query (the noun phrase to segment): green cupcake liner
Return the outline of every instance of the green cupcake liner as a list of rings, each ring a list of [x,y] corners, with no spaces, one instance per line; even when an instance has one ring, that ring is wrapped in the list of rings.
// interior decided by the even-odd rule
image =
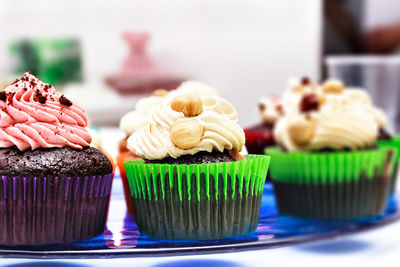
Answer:
[[[146,164],[141,160],[125,162],[125,166],[134,205],[137,223],[140,231],[145,234],[154,238],[202,240],[218,239],[248,234],[255,231],[258,223],[261,199],[269,163],[271,157],[260,155],[249,155],[242,161],[201,164]]]
[[[396,149],[397,153],[397,158],[396,156],[397,161],[400,161],[400,136],[393,136],[392,139],[388,140],[381,140],[377,142],[377,146],[380,148],[388,147]]]
[[[279,211],[283,214],[316,219],[353,219],[378,215],[386,206],[389,189],[397,155],[397,151],[391,148],[381,148],[361,151],[341,152],[285,152],[275,147],[266,150],[266,154],[272,157],[270,169]]]
[[[392,176],[390,186],[390,193],[392,194],[395,190],[398,178],[398,172],[400,160],[400,136],[393,136],[393,138],[389,140],[382,140],[377,142],[377,146],[380,147],[388,147],[395,148],[397,151],[397,158]]]
[[[393,173],[397,156],[397,151],[391,148],[387,147],[375,149],[346,152],[284,152],[278,147],[266,149],[266,154],[272,157],[270,169],[271,175],[273,179],[284,182],[313,184],[329,184],[357,180],[363,177],[370,179],[377,176],[382,176],[384,170],[389,176]],[[384,164],[387,160],[387,154],[390,150],[391,155],[388,164]]]

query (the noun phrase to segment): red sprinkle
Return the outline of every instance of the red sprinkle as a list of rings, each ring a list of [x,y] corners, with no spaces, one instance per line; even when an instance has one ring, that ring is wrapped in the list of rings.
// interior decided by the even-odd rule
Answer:
[[[312,93],[310,93],[304,95],[300,103],[300,111],[305,112],[313,111],[314,110],[318,110],[319,106],[319,104],[318,99],[316,95]]]

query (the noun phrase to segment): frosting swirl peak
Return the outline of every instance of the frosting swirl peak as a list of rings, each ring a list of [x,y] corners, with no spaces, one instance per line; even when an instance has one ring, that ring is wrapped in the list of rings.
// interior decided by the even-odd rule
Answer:
[[[91,138],[86,128],[87,124],[87,118],[84,110],[74,104],[63,95],[59,96],[54,87],[41,81],[36,77],[27,72],[18,80],[0,92],[0,147],[4,148],[6,147],[17,146],[19,150],[23,151],[30,149],[60,147],[68,146],[77,149],[89,146]]]
[[[227,100],[215,95],[206,95],[200,96],[195,93],[189,93],[170,98],[153,108],[151,112],[151,117],[148,124],[131,135],[127,141],[128,147],[132,152],[141,157],[149,160],[170,157],[177,158],[183,155],[192,155],[198,152],[203,151],[211,152],[213,149],[222,152],[226,150],[241,152],[245,139],[243,130],[237,123],[237,113],[234,107]]]

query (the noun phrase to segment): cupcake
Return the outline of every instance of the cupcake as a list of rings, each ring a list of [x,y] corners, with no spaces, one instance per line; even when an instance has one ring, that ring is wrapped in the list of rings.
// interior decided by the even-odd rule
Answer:
[[[86,128],[87,120],[85,112],[64,96],[56,94],[54,87],[41,81],[29,73],[25,73],[22,78],[0,92],[1,115],[0,120],[0,211],[3,219],[0,241],[1,245],[30,245],[63,243],[80,241],[100,235],[104,231],[113,176],[111,163],[105,155],[96,149],[89,146],[91,138]]]
[[[208,240],[226,238],[249,234],[255,231],[258,223],[262,192],[270,157],[263,155],[249,155],[245,157],[240,155],[245,139],[243,130],[237,123],[237,112],[227,100],[215,95],[205,95],[189,92],[171,97],[152,108],[149,122],[142,128],[134,132],[127,140],[127,148],[143,159],[124,163],[133,199],[137,224],[140,232],[153,238],[171,239]]]
[[[260,124],[247,128],[244,130],[246,138],[246,147],[249,153],[256,154],[263,154],[266,147],[274,146],[276,143],[273,134],[273,129],[276,121],[282,116],[284,111],[279,99],[273,98],[262,98],[258,104],[258,108],[259,114],[262,120]]]
[[[176,89],[169,92],[165,90],[161,89],[154,91],[152,95],[141,99],[136,105],[134,110],[129,112],[122,117],[120,121],[120,127],[124,132],[126,136],[119,144],[119,153],[117,157],[117,163],[123,184],[124,192],[128,213],[132,218],[134,216],[133,202],[124,166],[124,162],[131,160],[141,159],[127,148],[127,140],[134,132],[144,127],[149,121],[152,107],[160,104],[165,101],[178,95],[186,94],[195,92],[199,95],[216,95],[216,93],[208,86],[202,83],[195,81],[185,81]]]
[[[384,129],[386,122],[386,118],[382,111],[372,105],[370,97],[362,90],[350,88],[345,88],[342,82],[337,80],[329,80],[321,85],[313,85],[306,88],[299,86],[284,94],[285,114],[276,124],[274,131],[276,142],[282,146],[278,148],[268,148],[265,152],[273,158],[270,169],[275,192],[276,199],[280,213],[300,217],[316,219],[344,220],[375,216],[383,212],[386,206],[397,151],[391,148],[381,148],[376,146],[380,129]]]
[[[263,154],[266,148],[276,145],[276,143],[273,132],[274,132],[274,127],[276,123],[285,113],[285,109],[287,106],[291,107],[293,103],[293,97],[280,97],[262,97],[258,104],[258,113],[262,123],[244,129],[246,137],[246,147],[249,153],[256,154]],[[313,86],[309,78],[304,77],[300,80],[294,78],[290,79],[288,87],[289,87],[288,92],[296,92],[298,88],[302,88],[306,89]]]

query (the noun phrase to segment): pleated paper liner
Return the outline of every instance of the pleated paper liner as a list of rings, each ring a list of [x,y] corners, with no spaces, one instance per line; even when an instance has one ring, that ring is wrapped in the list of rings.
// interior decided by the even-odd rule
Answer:
[[[270,170],[274,187],[276,199],[279,211],[282,214],[306,218],[336,220],[346,220],[374,216],[383,212],[386,206],[389,193],[390,181],[392,177],[397,156],[397,151],[390,148],[381,148],[368,150],[347,152],[285,152],[275,147],[266,150],[266,154],[272,157]]]
[[[232,162],[201,164],[146,164],[141,160],[125,162],[125,167],[132,194],[136,220],[140,232],[154,238],[181,240],[209,240],[227,238],[249,234],[255,231],[258,224],[262,194],[270,159],[267,155],[247,155],[245,160]]]
[[[65,243],[82,241],[89,238],[97,236],[103,233],[106,221],[113,177],[112,173],[107,175],[78,177],[13,177],[1,176],[0,181],[0,245],[31,245]]]
[[[391,180],[390,189],[390,193],[392,194],[395,190],[397,182],[398,176],[398,172],[400,160],[400,136],[393,136],[393,138],[389,140],[381,140],[377,142],[377,146],[380,147],[386,147],[395,148],[397,151],[397,158]]]

